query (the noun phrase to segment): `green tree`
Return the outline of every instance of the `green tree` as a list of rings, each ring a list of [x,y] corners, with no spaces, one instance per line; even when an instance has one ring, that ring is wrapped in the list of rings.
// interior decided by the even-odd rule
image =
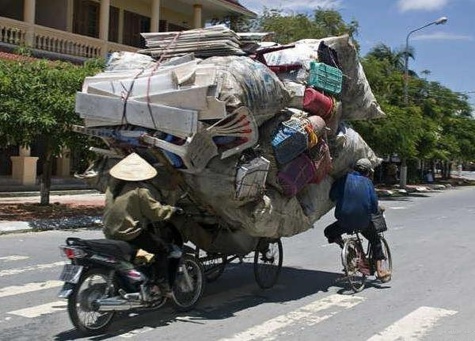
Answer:
[[[378,121],[364,122],[356,122],[355,127],[376,151],[381,155],[399,154],[403,159],[417,159],[431,163],[440,162],[445,163],[447,172],[443,175],[449,177],[450,163],[454,160],[467,160],[467,157],[472,157],[471,136],[462,133],[462,126],[472,127],[471,106],[467,101],[467,97],[456,93],[438,83],[419,78],[414,72],[409,72],[408,87],[408,106],[402,105],[403,100],[404,69],[403,65],[404,54],[383,44],[379,44],[368,53],[362,61],[366,75],[378,102],[387,115],[386,119]]]
[[[75,93],[80,90],[85,77],[97,72],[102,64],[98,61],[90,61],[83,66],[79,66],[64,62],[54,62],[46,60],[35,61],[0,61],[0,145],[16,144],[22,146],[28,146],[34,141],[40,140],[44,144],[45,150],[45,156],[41,160],[43,165],[41,180],[41,204],[48,205],[51,183],[52,163],[53,157],[58,156],[64,147],[71,149],[85,147],[85,138],[71,132],[70,126],[82,122],[75,112]]]
[[[353,37],[358,33],[358,24],[355,20],[347,24],[336,10],[324,10],[320,8],[315,10],[312,16],[305,14],[299,13],[284,15],[283,10],[265,8],[262,16],[259,17],[257,21],[258,30],[264,32],[273,32],[275,36],[274,39],[277,43],[286,44],[302,39],[318,39],[326,37],[347,34]]]

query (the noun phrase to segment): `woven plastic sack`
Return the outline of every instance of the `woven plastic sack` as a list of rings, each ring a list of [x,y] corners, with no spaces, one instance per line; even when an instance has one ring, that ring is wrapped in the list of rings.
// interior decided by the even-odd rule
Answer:
[[[295,42],[297,48],[302,45],[318,54],[318,49],[322,41],[328,46],[336,51],[343,76],[343,81],[342,90],[339,96],[343,106],[343,119],[351,120],[372,119],[385,117],[384,113],[379,106],[368,82],[362,66],[358,58],[358,54],[356,49],[348,35],[341,35],[343,36],[328,37],[321,39],[305,39]]]
[[[375,153],[356,131],[344,123],[341,123],[337,135],[329,139],[330,153],[333,159],[332,161],[333,167],[330,174],[335,178],[338,178],[346,173],[350,169],[351,169],[357,160],[361,158],[365,158],[369,159],[373,166],[373,168],[377,166],[381,163],[382,159],[377,157]]]
[[[305,213],[308,217],[311,223],[315,223],[319,219],[334,207],[334,203],[329,199],[329,194],[332,184],[334,180],[331,176],[326,176],[320,183],[316,184],[310,184],[305,187],[297,196],[298,199]]]
[[[275,238],[284,237],[289,237],[303,232],[309,229],[313,226],[309,219],[305,214],[299,202],[296,197],[285,197],[275,189],[269,188],[266,192],[262,199],[239,208],[235,209],[221,205],[217,209],[221,218],[228,222],[235,222],[240,228],[251,236]]]
[[[248,57],[227,56],[225,57],[212,57],[204,60],[200,65],[215,65],[217,68],[217,87],[218,99],[225,102],[229,112],[242,106],[248,107],[253,114],[258,125],[270,118],[285,107],[290,102],[290,94],[275,73],[263,64]]]

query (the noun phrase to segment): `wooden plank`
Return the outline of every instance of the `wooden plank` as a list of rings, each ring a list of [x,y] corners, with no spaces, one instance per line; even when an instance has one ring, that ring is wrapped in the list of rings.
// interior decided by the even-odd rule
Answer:
[[[195,76],[194,85],[197,86],[211,86],[216,84],[217,80],[216,81],[217,75],[217,67],[213,65],[198,65],[195,72]]]
[[[178,83],[176,76],[173,72],[170,71],[149,77],[131,78],[105,82],[93,83],[88,86],[88,92],[93,92],[108,93],[114,96],[127,97],[127,93],[131,97],[145,94],[149,91],[155,91],[171,89],[177,89]]]
[[[131,98],[133,100],[142,101],[146,101],[148,100],[153,103],[165,105],[184,109],[197,110],[198,111],[198,119],[200,120],[221,119],[227,116],[225,101],[218,100],[215,96],[207,96],[208,90],[208,86],[203,86],[201,87],[194,87],[166,92],[152,95],[148,97],[144,96]]]
[[[223,101],[218,100],[216,97],[212,96],[207,96],[207,108],[199,111],[198,116],[199,120],[218,119],[220,119],[224,118],[229,114],[227,114],[225,102]]]
[[[83,82],[82,89],[83,92],[87,92],[88,88],[89,85],[94,83],[120,80],[126,78],[132,78],[136,76],[138,72],[138,70],[134,70],[136,71],[123,73],[121,72],[106,72],[100,73],[94,76],[90,76],[85,78]]]
[[[200,87],[194,87],[169,91],[158,93],[153,94],[149,96],[140,96],[132,97],[131,100],[144,101],[149,101],[152,103],[165,105],[184,109],[199,110],[204,110],[208,108],[207,99],[208,86],[202,86]]]
[[[175,75],[177,80],[177,83],[180,85],[184,83],[194,75],[198,62],[197,60],[192,60],[192,61],[178,65],[174,66],[171,66],[170,69]]]
[[[192,135],[197,132],[198,126],[198,112],[194,110],[183,109],[162,105],[131,100],[127,101],[126,106],[123,100],[111,97],[89,94],[78,92],[76,96],[76,111],[82,118],[105,121],[109,121],[111,125],[129,124],[162,131],[171,133],[180,137],[187,137]]]
[[[168,60],[162,63],[161,66],[165,67],[166,66],[178,65],[181,64],[195,60],[195,57],[193,53],[191,53],[189,54],[183,55],[183,56]]]

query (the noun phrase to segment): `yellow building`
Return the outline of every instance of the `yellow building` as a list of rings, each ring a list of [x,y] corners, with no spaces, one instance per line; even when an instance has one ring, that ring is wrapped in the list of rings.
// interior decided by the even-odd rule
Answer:
[[[253,18],[256,14],[242,6],[237,0],[0,0],[0,58],[6,52],[10,52],[20,46],[27,46],[34,56],[52,59],[59,59],[80,62],[88,58],[103,57],[114,51],[134,51],[145,46],[140,32],[161,32],[185,30],[195,28],[201,28],[213,20],[243,16]],[[34,146],[30,149],[21,149],[14,147],[0,149],[0,176],[11,176],[13,180],[25,185],[36,183],[36,167],[37,157]],[[66,154],[57,160],[56,176],[70,176],[70,157]]]

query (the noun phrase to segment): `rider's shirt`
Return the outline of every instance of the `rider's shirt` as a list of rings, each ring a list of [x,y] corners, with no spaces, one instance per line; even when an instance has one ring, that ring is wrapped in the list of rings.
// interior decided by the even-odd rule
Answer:
[[[114,195],[110,187],[106,192],[106,205],[103,219],[104,223],[104,227],[103,232],[107,238],[129,241],[137,237],[150,222],[164,221],[170,219],[174,211],[174,207],[162,204],[158,201],[161,197],[159,193],[154,191],[150,186],[145,186],[141,183],[130,182],[125,185],[118,195]]]
[[[347,228],[347,232],[351,232],[357,229],[364,229],[369,225],[372,213],[377,213],[378,207],[378,200],[372,181],[355,170],[338,179],[333,185],[330,192],[330,199],[336,203],[335,213],[335,217],[342,227]]]

